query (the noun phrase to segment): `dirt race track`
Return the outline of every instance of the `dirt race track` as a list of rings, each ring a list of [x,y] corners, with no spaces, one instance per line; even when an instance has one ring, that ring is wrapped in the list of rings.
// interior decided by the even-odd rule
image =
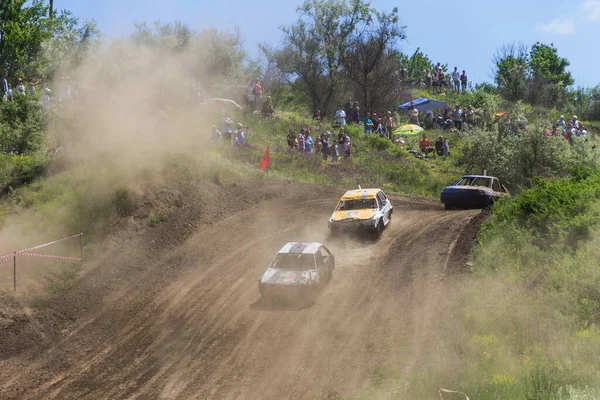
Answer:
[[[99,254],[87,263],[80,282],[64,296],[51,302],[45,310],[22,321],[7,322],[0,350],[0,399],[334,399],[376,386],[387,369],[397,371],[397,377],[385,392],[402,397],[406,379],[424,357],[435,357],[435,331],[443,335],[444,306],[452,286],[455,266],[463,261],[479,211],[444,211],[439,203],[391,196],[395,211],[391,223],[378,242],[353,238],[329,239],[326,221],[344,189],[280,181],[261,181],[213,190],[196,204],[186,204],[164,224],[151,229],[128,224],[102,244]],[[257,280],[276,251],[287,241],[323,241],[337,257],[333,280],[312,305],[301,308],[265,308],[259,298]]]

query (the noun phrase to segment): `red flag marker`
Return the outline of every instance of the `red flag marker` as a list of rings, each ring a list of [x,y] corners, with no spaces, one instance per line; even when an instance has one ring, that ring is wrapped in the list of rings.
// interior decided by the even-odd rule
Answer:
[[[268,168],[270,164],[270,151],[269,147],[267,147],[260,164],[260,170],[265,170],[266,168],[268,173]]]

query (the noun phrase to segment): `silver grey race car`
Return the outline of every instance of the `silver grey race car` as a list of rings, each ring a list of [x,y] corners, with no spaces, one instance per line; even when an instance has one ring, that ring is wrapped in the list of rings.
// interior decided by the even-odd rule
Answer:
[[[322,287],[330,281],[335,267],[335,257],[323,244],[311,242],[290,242],[283,246],[279,251],[259,280],[259,289],[262,297],[268,304],[274,301],[287,302],[300,302],[312,299]]]

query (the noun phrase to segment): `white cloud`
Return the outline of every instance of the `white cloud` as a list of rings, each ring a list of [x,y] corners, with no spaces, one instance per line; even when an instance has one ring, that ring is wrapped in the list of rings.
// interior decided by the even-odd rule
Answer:
[[[586,19],[591,21],[600,22],[600,0],[583,0],[579,7],[583,12]]]
[[[571,34],[575,33],[575,27],[573,18],[564,19],[562,18],[554,18],[550,23],[546,24],[537,24],[537,30],[551,33],[559,35],[564,35]]]

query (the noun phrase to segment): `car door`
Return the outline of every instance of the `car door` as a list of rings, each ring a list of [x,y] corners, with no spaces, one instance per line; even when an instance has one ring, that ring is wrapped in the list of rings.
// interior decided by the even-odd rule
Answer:
[[[503,188],[498,179],[494,178],[492,184],[493,196],[495,199],[499,199],[505,195]]]
[[[335,267],[335,258],[333,254],[324,246],[321,246],[320,250],[319,250],[324,260],[324,264],[328,269],[333,270]]]
[[[386,225],[390,222],[391,218],[391,203],[389,200],[381,190],[377,195],[378,200],[380,204],[381,212],[383,217],[384,223],[384,225]]]

